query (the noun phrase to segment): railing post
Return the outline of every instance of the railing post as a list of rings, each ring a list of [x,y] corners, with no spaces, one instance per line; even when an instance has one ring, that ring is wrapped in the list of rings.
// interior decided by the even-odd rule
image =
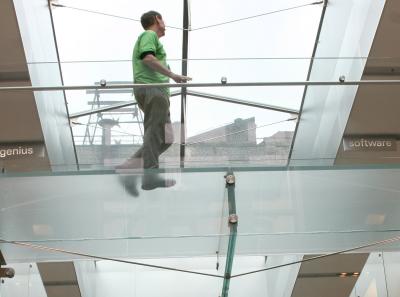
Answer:
[[[236,213],[235,190],[235,177],[232,171],[228,171],[228,172],[225,176],[226,185],[228,196],[229,215],[228,222],[230,231],[226,263],[225,268],[224,279],[221,297],[228,297],[231,276],[232,274],[233,261],[235,252],[237,233],[238,217]]]

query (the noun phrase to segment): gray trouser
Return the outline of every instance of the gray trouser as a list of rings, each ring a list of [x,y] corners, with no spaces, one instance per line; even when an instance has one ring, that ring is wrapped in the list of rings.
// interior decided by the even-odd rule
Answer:
[[[170,105],[169,96],[157,88],[139,88],[134,90],[134,94],[139,107],[144,113],[144,135],[142,147],[134,154],[133,158],[142,158],[144,168],[159,168],[159,155],[165,151],[173,143],[173,134],[170,117],[170,113],[169,109]]]

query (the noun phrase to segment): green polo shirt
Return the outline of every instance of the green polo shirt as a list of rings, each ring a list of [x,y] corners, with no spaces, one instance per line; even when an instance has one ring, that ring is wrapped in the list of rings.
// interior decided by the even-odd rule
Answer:
[[[166,67],[169,68],[169,66],[166,61],[166,53],[162,44],[161,44],[157,35],[154,31],[150,30],[146,30],[139,36],[135,44],[132,58],[134,79],[135,83],[168,83],[170,78],[160,73],[155,71],[143,63],[142,58],[143,53],[152,52],[159,62]],[[169,93],[169,88],[165,88],[165,92]]]

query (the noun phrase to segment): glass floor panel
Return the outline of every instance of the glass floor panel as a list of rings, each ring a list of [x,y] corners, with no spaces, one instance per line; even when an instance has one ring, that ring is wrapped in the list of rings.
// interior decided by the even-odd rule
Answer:
[[[33,175],[3,175],[0,179],[0,239],[11,241],[24,241],[46,246],[106,257],[134,257],[205,256],[214,255],[217,250],[226,250],[229,237],[227,192],[224,176],[227,172],[220,168],[210,169],[185,169],[161,173],[178,181],[172,188],[149,191],[139,190],[137,197],[132,196],[126,179],[136,179],[140,186],[140,174],[116,174],[112,171]],[[308,168],[289,169],[285,168],[258,168],[233,170],[236,178],[235,193],[238,221],[236,254],[249,255],[277,253],[308,253],[346,249],[393,237],[399,235],[400,184],[397,179],[400,169],[396,167],[364,167],[356,168],[328,167]],[[71,255],[45,251],[3,243],[0,247],[8,261],[28,261],[40,259],[74,259]],[[400,245],[394,244],[376,247],[390,250]]]

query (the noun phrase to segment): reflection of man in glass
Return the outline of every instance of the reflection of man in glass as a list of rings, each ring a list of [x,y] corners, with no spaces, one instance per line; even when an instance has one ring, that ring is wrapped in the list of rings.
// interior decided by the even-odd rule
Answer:
[[[165,151],[171,144],[173,139],[169,108],[170,104],[169,99],[169,88],[134,88],[134,94],[140,108],[144,113],[144,135],[142,147],[128,160],[117,168],[137,168],[143,165],[144,169],[158,168],[159,164],[159,155]],[[170,78],[179,83],[191,80],[191,78],[173,73],[170,69],[166,61],[166,52],[158,39],[165,35],[165,25],[161,15],[158,12],[150,11],[143,14],[141,18],[142,25],[145,30],[138,38],[134,47],[133,54],[133,61],[134,79],[135,83],[168,83]],[[175,181],[163,179],[155,174],[150,174],[145,172],[142,184],[142,189],[147,190],[151,190],[160,187],[167,187],[175,185]]]

